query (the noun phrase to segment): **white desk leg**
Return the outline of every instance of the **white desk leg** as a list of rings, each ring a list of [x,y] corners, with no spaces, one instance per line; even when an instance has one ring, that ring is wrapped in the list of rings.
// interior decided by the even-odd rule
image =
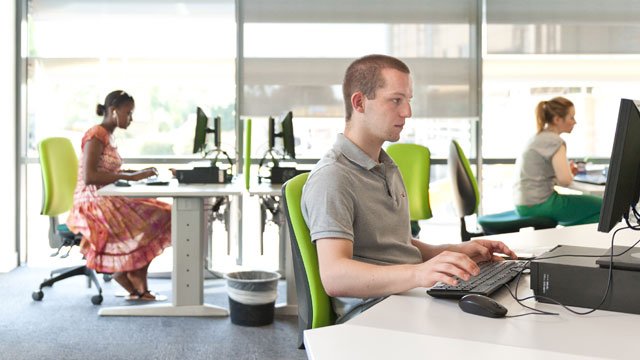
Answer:
[[[282,304],[276,304],[275,314],[284,315],[298,316],[298,311],[297,298],[294,273],[293,272],[293,268],[291,250],[291,245],[289,233],[286,221],[280,225],[279,231],[281,240],[281,245],[284,241],[284,250],[285,248],[284,257],[284,265],[286,281],[286,303]]]
[[[174,255],[172,281],[172,304],[158,304],[114,307],[99,309],[99,315],[106,316],[227,316],[229,311],[223,308],[203,303],[203,291],[204,243],[207,239],[205,214],[203,209],[204,199],[199,197],[179,197],[174,199],[172,207],[172,242]]]
[[[242,228],[243,216],[242,212],[243,206],[243,196],[230,196],[230,205],[229,203],[231,213],[229,219],[231,223],[229,226],[229,239],[236,239],[236,249],[237,253],[236,258],[236,265],[242,265],[243,261],[243,226]]]

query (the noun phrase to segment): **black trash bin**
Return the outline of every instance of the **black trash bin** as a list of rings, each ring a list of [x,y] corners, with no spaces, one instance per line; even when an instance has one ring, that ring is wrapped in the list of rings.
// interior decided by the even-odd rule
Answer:
[[[233,324],[245,326],[261,326],[271,324],[274,319],[274,315],[275,301],[277,297],[277,286],[280,276],[277,272],[261,271],[241,271],[224,274],[227,281],[227,291],[229,299],[230,317]]]

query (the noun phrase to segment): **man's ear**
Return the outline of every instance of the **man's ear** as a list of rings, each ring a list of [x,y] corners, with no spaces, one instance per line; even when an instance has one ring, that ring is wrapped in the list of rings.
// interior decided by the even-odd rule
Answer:
[[[362,113],[364,112],[364,102],[365,98],[363,93],[358,91],[358,92],[353,93],[351,97],[351,103],[353,110]]]

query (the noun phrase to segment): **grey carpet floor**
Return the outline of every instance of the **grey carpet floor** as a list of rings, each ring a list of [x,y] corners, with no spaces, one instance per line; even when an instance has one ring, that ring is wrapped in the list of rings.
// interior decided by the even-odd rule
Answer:
[[[90,298],[97,293],[95,289],[86,287],[86,279],[80,276],[64,280],[44,290],[44,299],[39,302],[31,300],[31,294],[48,274],[50,269],[22,267],[0,275],[0,359],[126,359],[306,359],[305,351],[297,349],[297,317],[277,315],[273,324],[260,327],[245,327],[232,324],[229,317],[194,318],[188,317],[101,317],[97,314],[99,307],[92,304]],[[224,280],[205,280],[205,302],[229,308]],[[120,306],[129,303],[122,298],[114,295],[122,289],[112,280],[103,284],[103,306]],[[150,279],[150,289],[171,297],[171,279]],[[278,301],[284,301],[285,287],[282,281],[278,291]]]

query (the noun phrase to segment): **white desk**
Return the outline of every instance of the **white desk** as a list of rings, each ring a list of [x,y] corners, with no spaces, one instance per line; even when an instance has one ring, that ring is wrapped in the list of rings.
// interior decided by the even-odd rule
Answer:
[[[640,316],[615,312],[601,311],[585,316],[574,315],[557,306],[528,300],[527,304],[537,308],[559,312],[561,316],[545,316],[533,315],[516,318],[491,319],[462,312],[458,307],[456,300],[436,299],[427,295],[423,287],[398,295],[391,296],[357,317],[343,325],[305,331],[305,345],[310,359],[358,358],[377,359],[400,358],[404,359],[423,358],[440,355],[449,358],[503,358],[515,356],[519,358],[600,358],[639,359],[635,344]],[[610,235],[596,232],[596,224],[490,236],[486,237],[501,240],[517,251],[539,253],[558,244],[575,245],[608,248],[610,244]],[[510,297],[506,290],[502,289],[492,296],[509,309],[509,315],[527,312]],[[616,236],[616,244],[631,244],[640,237],[639,232],[623,231]],[[519,287],[519,296],[531,293],[528,275]]]
[[[599,185],[579,182],[573,181],[568,188],[582,192],[584,194],[588,194],[596,196],[603,197],[604,195],[605,185]]]
[[[282,263],[279,268],[284,269],[284,275],[286,279],[287,291],[285,304],[280,303],[276,304],[276,314],[285,315],[297,315],[297,298],[291,253],[291,244],[286,221],[283,216],[283,221],[278,224],[279,228],[280,244],[280,260]],[[258,196],[282,196],[282,184],[266,184],[268,183],[256,184],[251,183],[248,194]],[[283,211],[279,203],[280,211]]]
[[[335,360],[370,359],[421,359],[487,359],[494,360],[498,359],[541,360],[598,359],[594,357],[586,357],[540,350],[528,349],[505,345],[500,345],[483,342],[419,334],[403,331],[390,330],[347,323],[313,330],[312,334],[305,333],[305,342],[308,358],[312,360],[330,359]],[[308,350],[313,348],[313,354]]]
[[[104,307],[99,310],[99,315],[106,316],[228,316],[228,310],[204,303],[203,285],[204,277],[204,257],[203,250],[207,239],[204,206],[204,199],[217,196],[239,195],[243,194],[243,188],[238,184],[179,184],[174,179],[168,186],[154,186],[136,185],[129,187],[117,187],[111,184],[102,188],[97,193],[102,196],[151,197],[173,197],[173,203],[171,213],[171,234],[173,250],[172,295],[172,304],[156,304],[114,307]]]

